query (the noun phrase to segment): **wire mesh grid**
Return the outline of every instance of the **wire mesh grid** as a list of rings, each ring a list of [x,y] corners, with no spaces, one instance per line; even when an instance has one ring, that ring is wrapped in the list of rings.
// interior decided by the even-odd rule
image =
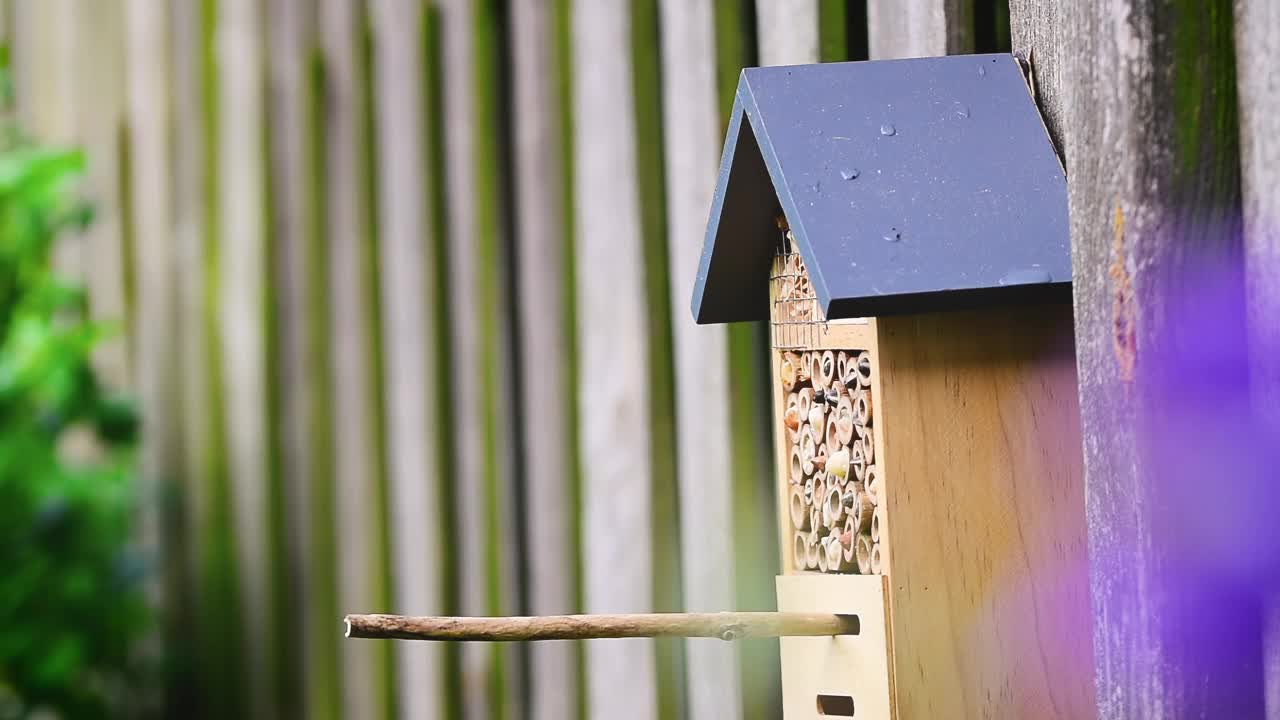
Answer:
[[[791,350],[811,348],[816,345],[821,327],[825,325],[825,319],[818,307],[815,294],[802,258],[795,248],[791,232],[787,230],[782,232],[770,275],[770,293],[773,306],[771,316],[771,335],[773,348],[780,350]]]

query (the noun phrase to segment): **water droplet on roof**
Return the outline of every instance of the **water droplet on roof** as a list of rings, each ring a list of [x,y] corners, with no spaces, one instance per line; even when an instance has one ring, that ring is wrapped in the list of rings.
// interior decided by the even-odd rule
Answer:
[[[980,65],[978,68],[978,73],[980,76],[984,76],[988,73],[986,73],[986,69],[985,67]]]
[[[885,241],[893,243],[899,242],[901,239],[901,233],[896,227],[890,229],[889,232],[885,233],[883,237]]]
[[[896,133],[896,129],[893,124],[886,123],[881,125],[880,130],[881,135],[886,136],[894,136]]]
[[[841,170],[841,176],[845,181],[853,180],[859,177],[860,171],[856,168],[849,168]]]
[[[953,104],[953,113],[957,119],[967,119],[970,115],[969,108],[964,104],[958,101]]]

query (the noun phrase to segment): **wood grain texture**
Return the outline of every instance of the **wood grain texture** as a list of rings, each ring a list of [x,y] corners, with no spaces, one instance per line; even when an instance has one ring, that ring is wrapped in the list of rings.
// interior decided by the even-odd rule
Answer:
[[[572,330],[566,324],[566,286],[572,279],[566,274],[565,189],[560,106],[554,81],[556,65],[553,6],[548,0],[520,0],[511,4],[510,47],[515,195],[515,241],[520,371],[526,508],[528,540],[521,550],[528,565],[528,611],[537,614],[565,613],[575,610],[577,575],[572,515],[575,511],[570,435],[574,432],[569,415],[571,364],[566,355]],[[529,647],[529,716],[535,720],[557,720],[575,716],[580,682],[575,647],[566,643],[542,643]]]
[[[1263,691],[1258,618],[1254,602],[1233,583],[1219,583],[1212,558],[1184,552],[1207,540],[1185,524],[1197,475],[1238,452],[1242,389],[1228,380],[1242,377],[1243,301],[1240,278],[1239,181],[1231,2],[1173,3],[1119,0],[1103,3],[1056,4],[1058,35],[1024,32],[1028,22],[1045,22],[1048,2],[1012,5],[1015,50],[1025,54],[1034,40],[1036,76],[1053,79],[1042,90],[1050,122],[1062,136],[1069,185],[1077,347],[1084,446],[1099,713],[1103,718],[1135,717],[1260,716]],[[1229,521],[1238,539],[1266,532],[1248,500],[1205,526]],[[1247,465],[1223,474],[1227,496],[1245,498],[1258,491]],[[1193,427],[1220,427],[1195,448],[1170,449],[1168,441]],[[1196,358],[1211,385],[1179,385],[1190,368],[1170,358]],[[1219,611],[1226,604],[1237,609],[1211,629],[1183,620]]]
[[[876,410],[884,441],[877,460],[884,477],[882,493],[890,555],[889,596],[896,705],[899,718],[960,717],[1082,718],[1091,716],[1094,707],[1089,636],[1089,606],[1079,426],[1069,307],[1046,307],[878,319],[880,394]]]
[[[974,51],[974,0],[867,0],[869,54],[872,59],[921,57],[969,53]]]
[[[442,609],[441,558],[449,544],[441,532],[440,482],[445,482],[436,453],[438,434],[446,430],[431,423],[430,410],[437,405],[433,349],[440,340],[428,300],[435,296],[430,269],[432,243],[423,198],[428,197],[423,131],[426,127],[420,7],[412,3],[382,0],[372,5],[376,53],[374,59],[376,82],[379,168],[380,282],[383,336],[387,443],[395,580],[393,606],[401,612],[435,612]],[[395,647],[400,678],[412,679],[399,685],[399,711],[409,718],[441,717],[442,673],[439,647],[403,645]]]
[[[663,97],[666,182],[668,191],[668,242],[676,403],[677,473],[679,486],[684,608],[690,611],[731,610],[734,602],[734,544],[730,468],[729,390],[725,327],[695,325],[688,309],[717,172],[720,141],[715,79],[715,53],[711,0],[667,0],[661,3]],[[697,640],[688,642],[686,668],[690,718],[736,718],[742,715],[736,648]]]
[[[244,664],[248,684],[249,714],[254,717],[276,716],[269,671],[270,642],[268,602],[271,586],[268,563],[270,555],[267,502],[265,364],[266,354],[262,304],[264,296],[263,169],[262,41],[258,5],[250,0],[223,0],[219,3],[217,53],[221,71],[218,89],[222,140],[219,145],[220,199],[218,206],[223,232],[219,239],[221,280],[218,318],[222,349],[228,463],[234,496],[236,544],[245,637]]]
[[[420,617],[374,614],[345,616],[348,638],[496,642],[642,638],[694,638],[730,641],[753,638],[794,637],[823,637],[860,634],[860,620],[856,613],[840,614],[813,612],[718,612],[714,613],[673,613],[558,615],[518,617]]]
[[[819,61],[818,3],[814,0],[755,0],[759,49],[759,62],[761,66],[813,63]]]
[[[1280,186],[1280,83],[1274,66],[1280,55],[1280,7],[1273,2],[1238,0],[1234,3],[1236,68],[1238,73],[1244,233],[1244,263],[1249,361],[1253,413],[1264,437],[1280,437],[1280,328],[1274,320],[1280,315],[1280,200],[1275,189]],[[1273,592],[1265,601],[1265,679],[1267,717],[1280,718],[1280,597]]]
[[[654,598],[652,548],[652,474],[648,352],[643,244],[640,232],[628,3],[623,0],[574,0],[572,30],[574,137],[574,179],[579,357],[579,405],[584,524],[584,609],[589,612],[646,611]],[[650,641],[589,641],[587,648],[588,713],[604,717],[622,706],[634,718],[656,718],[657,693],[654,646]]]
[[[377,489],[374,426],[373,369],[366,349],[369,342],[370,296],[362,269],[364,246],[376,240],[370,235],[366,169],[365,142],[368,132],[362,107],[364,74],[361,59],[362,4],[351,0],[327,0],[320,5],[320,42],[325,63],[326,213],[331,352],[332,356],[334,478],[338,510],[340,601],[345,608],[375,608],[379,600],[378,562]],[[343,708],[348,717],[383,717],[387,712],[378,685],[381,672],[376,647],[343,648]]]

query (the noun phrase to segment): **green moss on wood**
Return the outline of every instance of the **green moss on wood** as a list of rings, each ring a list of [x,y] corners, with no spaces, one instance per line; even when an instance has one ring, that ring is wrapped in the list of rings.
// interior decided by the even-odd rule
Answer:
[[[583,494],[580,437],[579,388],[576,380],[580,375],[577,361],[579,343],[577,334],[574,181],[574,142],[572,76],[571,0],[551,0],[554,59],[556,76],[557,116],[561,154],[561,220],[564,234],[561,259],[564,279],[562,301],[566,348],[563,359],[566,382],[565,412],[566,422],[566,479],[569,498],[570,550],[573,584],[573,612],[582,612],[584,605],[582,561]],[[587,717],[586,659],[583,643],[574,643],[574,652],[577,676],[576,716]]]
[[[422,5],[423,41],[422,53],[426,127],[424,148],[428,179],[428,194],[424,200],[429,208],[430,233],[427,275],[432,278],[433,297],[429,298],[434,314],[435,336],[432,343],[435,361],[433,427],[440,429],[431,440],[435,443],[437,463],[435,478],[452,478],[457,467],[452,435],[442,430],[449,427],[453,415],[451,385],[452,372],[450,299],[447,247],[449,234],[447,221],[448,187],[445,166],[446,133],[442,68],[443,64],[439,11],[427,0]],[[439,554],[443,612],[448,615],[461,615],[458,554],[447,550],[457,546],[459,531],[455,509],[457,500],[454,482],[436,482],[439,513],[436,547],[445,550]],[[463,717],[461,650],[457,643],[443,644],[443,717]]]
[[[390,611],[394,591],[391,564],[390,482],[388,477],[385,423],[385,391],[379,259],[381,238],[378,205],[380,181],[377,147],[376,103],[373,61],[374,36],[368,9],[362,6],[356,36],[356,74],[358,85],[357,143],[360,162],[358,169],[360,245],[360,279],[364,360],[368,376],[365,381],[370,453],[367,472],[373,497],[370,571],[373,603],[377,607]],[[376,714],[389,720],[397,716],[398,697],[394,643],[379,643],[375,647],[373,675],[376,685]]]
[[[819,58],[821,62],[835,62],[848,60],[847,11],[845,0],[819,0]]]
[[[648,322],[651,421],[653,602],[656,611],[678,611],[683,609],[675,430],[674,377],[666,217],[666,195],[663,154],[659,151],[664,146],[661,83],[660,37],[657,0],[631,0],[631,38],[636,141],[635,147]],[[658,713],[660,717],[678,717],[683,714],[685,702],[683,642],[661,640],[656,642],[657,658]]]
[[[220,136],[219,70],[215,42],[219,12],[217,0],[201,0],[200,76],[203,117],[203,259],[203,319],[206,369],[205,388],[208,436],[204,445],[207,455],[202,462],[206,487],[205,519],[200,525],[208,535],[199,539],[203,581],[201,650],[202,674],[205,679],[205,706],[213,717],[242,717],[247,707],[244,650],[239,628],[243,627],[233,503],[228,470],[225,430],[223,347],[219,322],[221,294],[221,241],[219,148]]]
[[[340,716],[342,705],[342,688],[339,643],[342,637],[335,630],[335,619],[341,617],[338,598],[336,515],[332,389],[333,366],[328,319],[331,313],[328,289],[329,267],[325,180],[329,166],[323,121],[327,99],[325,63],[313,36],[309,38],[308,89],[309,98],[304,128],[308,155],[306,223],[305,267],[307,307],[306,353],[311,372],[306,394],[310,401],[306,419],[312,457],[309,556],[311,566],[309,596],[313,609],[307,630],[308,646],[307,712],[310,717],[332,720]]]

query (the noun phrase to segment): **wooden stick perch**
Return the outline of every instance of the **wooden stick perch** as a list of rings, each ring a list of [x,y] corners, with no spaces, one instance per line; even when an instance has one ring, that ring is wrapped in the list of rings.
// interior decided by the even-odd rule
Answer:
[[[726,641],[751,638],[857,635],[861,629],[857,615],[783,612],[723,612],[719,613],[689,613],[570,615],[528,617],[421,617],[375,614],[354,614],[345,616],[347,638],[468,641],[493,641],[572,640],[614,638],[695,637],[718,638]]]

